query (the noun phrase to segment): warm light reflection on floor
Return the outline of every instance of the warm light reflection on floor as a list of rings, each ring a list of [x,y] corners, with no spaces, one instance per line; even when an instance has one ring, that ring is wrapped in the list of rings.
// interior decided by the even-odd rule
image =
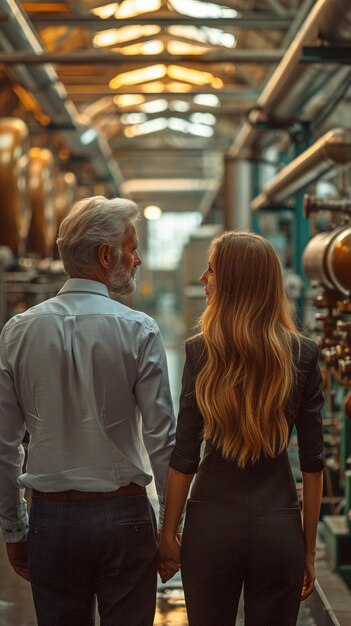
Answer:
[[[157,606],[154,623],[154,626],[187,626],[188,624],[183,593],[182,589],[167,589],[158,592]]]

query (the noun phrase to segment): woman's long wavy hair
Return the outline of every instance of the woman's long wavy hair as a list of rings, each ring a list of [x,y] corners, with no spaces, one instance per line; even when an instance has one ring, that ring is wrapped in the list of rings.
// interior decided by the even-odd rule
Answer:
[[[197,402],[204,419],[204,436],[220,449],[224,457],[236,461],[241,468],[264,457],[274,457],[287,447],[289,434],[285,411],[288,399],[293,387],[296,373],[292,356],[292,338],[298,336],[284,288],[280,262],[271,244],[259,235],[248,232],[231,231],[223,234],[212,242],[209,255],[214,272],[216,284],[215,292],[200,320],[205,346],[205,362],[197,377],[195,388]]]

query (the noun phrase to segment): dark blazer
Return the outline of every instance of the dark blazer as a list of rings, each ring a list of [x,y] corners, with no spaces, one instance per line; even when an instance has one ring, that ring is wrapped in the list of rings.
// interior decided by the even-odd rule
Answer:
[[[293,344],[293,354],[297,369],[297,382],[287,406],[287,418],[290,428],[290,434],[295,425],[297,434],[300,466],[301,472],[316,472],[322,470],[325,465],[325,457],[323,449],[323,429],[321,411],[323,404],[322,379],[318,361],[319,352],[315,342],[302,336],[299,342],[294,339]],[[200,459],[200,449],[203,438],[203,418],[196,401],[195,394],[195,380],[203,362],[204,354],[204,343],[203,338],[200,333],[185,343],[186,357],[182,381],[182,387],[176,437],[176,444],[170,460],[170,466],[180,472],[192,474],[197,472]]]

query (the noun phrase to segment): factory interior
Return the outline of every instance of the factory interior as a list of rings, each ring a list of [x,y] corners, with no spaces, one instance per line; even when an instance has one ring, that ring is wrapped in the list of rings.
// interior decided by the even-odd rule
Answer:
[[[149,313],[159,324],[166,349],[174,406],[178,407],[185,339],[195,333],[197,321],[206,304],[199,278],[205,268],[208,248],[213,237],[227,229],[251,230],[267,237],[278,253],[283,267],[285,287],[299,328],[319,343],[325,400],[323,416],[326,462],[317,559],[317,584],[314,593],[301,607],[298,626],[346,626],[351,624],[351,0],[131,0],[86,0],[38,1],[0,0],[0,328],[14,315],[56,294],[66,279],[55,241],[60,223],[76,200],[97,195],[132,198],[140,207],[143,216],[137,226],[142,266],[138,269],[136,292],[122,300],[128,306]],[[0,543],[0,626],[36,626],[29,585],[12,572],[6,560],[4,545]],[[180,574],[167,583],[159,583],[155,626],[187,626]],[[291,448],[292,464],[296,455],[293,437]],[[295,481],[301,481],[296,463]],[[236,626],[245,624],[240,614]]]

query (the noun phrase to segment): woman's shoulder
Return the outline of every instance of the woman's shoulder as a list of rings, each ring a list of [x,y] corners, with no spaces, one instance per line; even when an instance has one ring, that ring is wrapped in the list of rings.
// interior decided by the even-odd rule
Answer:
[[[188,347],[196,349],[198,347],[202,347],[204,344],[204,340],[202,331],[186,339],[185,344],[186,348]]]
[[[299,368],[305,369],[310,367],[311,363],[318,359],[319,349],[316,341],[302,334],[297,335],[293,335],[292,346],[293,356]]]
[[[205,344],[203,336],[203,333],[199,333],[189,338],[185,342],[185,348],[186,356],[192,360],[194,364],[200,365],[199,364],[200,361],[201,363],[204,356],[205,348]]]

